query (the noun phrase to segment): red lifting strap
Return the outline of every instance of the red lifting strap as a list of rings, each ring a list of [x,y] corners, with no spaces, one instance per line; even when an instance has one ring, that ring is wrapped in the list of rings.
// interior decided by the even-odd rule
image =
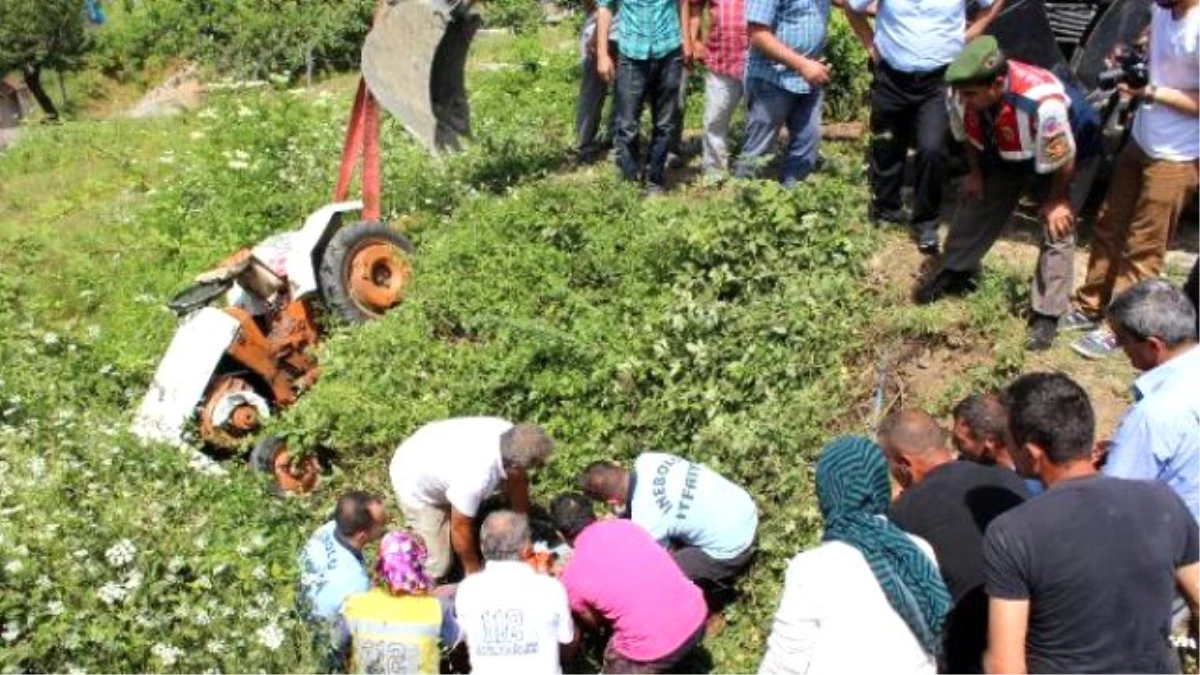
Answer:
[[[337,183],[334,194],[334,201],[345,201],[360,153],[363,161],[362,187],[364,207],[362,213],[364,221],[379,221],[381,216],[381,179],[379,146],[380,124],[380,106],[367,87],[365,80],[360,79],[345,138]]]

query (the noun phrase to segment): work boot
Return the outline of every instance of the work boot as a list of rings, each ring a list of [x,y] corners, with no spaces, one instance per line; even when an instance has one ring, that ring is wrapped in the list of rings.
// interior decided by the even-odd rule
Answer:
[[[1031,317],[1029,324],[1029,330],[1026,342],[1026,348],[1030,351],[1043,351],[1049,349],[1052,345],[1058,329],[1058,319],[1055,317],[1034,313]]]
[[[933,279],[924,284],[916,291],[915,302],[920,305],[925,305],[934,303],[948,295],[963,296],[977,289],[977,272],[943,269],[937,273]]]

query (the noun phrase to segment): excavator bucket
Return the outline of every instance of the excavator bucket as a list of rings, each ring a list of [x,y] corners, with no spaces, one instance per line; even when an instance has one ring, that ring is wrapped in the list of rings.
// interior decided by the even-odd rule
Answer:
[[[385,0],[366,39],[362,54],[362,72],[370,91],[383,107],[396,117],[412,135],[434,153],[460,150],[462,138],[470,136],[469,106],[464,81],[464,72],[470,44],[482,21],[466,0],[446,2],[442,0]]]

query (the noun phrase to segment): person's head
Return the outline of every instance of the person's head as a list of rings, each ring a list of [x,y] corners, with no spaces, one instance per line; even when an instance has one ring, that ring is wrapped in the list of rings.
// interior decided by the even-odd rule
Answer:
[[[945,444],[945,435],[942,429],[932,417],[920,410],[906,410],[890,414],[881,423],[877,433],[878,439],[887,459],[892,475],[901,486],[906,488],[914,483],[919,482],[933,469],[953,460]]]
[[[629,472],[623,467],[615,463],[607,461],[596,461],[589,465],[580,476],[579,485],[582,492],[593,500],[600,501],[619,508],[624,505],[628,497]]]
[[[376,580],[385,590],[394,595],[417,595],[429,593],[434,587],[434,581],[424,568],[428,558],[426,545],[420,536],[406,530],[395,530],[386,534],[380,542],[376,564]]]
[[[1008,62],[994,37],[987,35],[976,38],[966,45],[959,55],[948,67],[945,74],[945,80],[967,109],[978,112],[994,107],[999,104],[1006,90],[1006,82],[1008,70]]]
[[[1040,477],[1048,486],[1053,482],[1047,475],[1055,476],[1065,469],[1070,469],[1082,462],[1091,467],[1095,424],[1093,408],[1085,391],[1075,382],[1062,373],[1036,372],[1018,377],[1005,391],[1005,406],[1008,411],[1008,426],[1013,443],[1011,451],[1018,473],[1027,477]]]
[[[577,536],[588,526],[595,522],[596,518],[591,500],[585,495],[578,493],[566,493],[559,496],[552,502],[550,510],[551,516],[557,530],[567,544],[573,543]]]
[[[1197,321],[1196,309],[1181,290],[1161,279],[1146,279],[1127,288],[1114,299],[1106,310],[1107,319],[1117,338],[1118,342],[1135,368],[1149,370],[1160,365],[1176,355],[1181,348],[1195,344]]]
[[[833,440],[824,447],[817,462],[816,473],[816,489],[819,505],[823,518],[827,521],[854,513],[873,515],[886,514],[891,496],[887,462],[883,450],[870,439],[860,436],[845,436]]]
[[[334,516],[336,530],[341,537],[360,551],[369,543],[377,540],[383,535],[388,520],[386,510],[379,496],[363,491],[349,491],[340,496],[337,503]]]
[[[953,410],[954,426],[952,436],[955,449],[966,459],[980,464],[993,465],[1007,457],[1009,444],[1007,412],[998,396],[991,393],[975,393],[968,396],[958,403]]]
[[[516,425],[500,436],[500,453],[504,469],[525,472],[536,470],[545,464],[554,448],[554,442],[540,426],[522,423]]]
[[[526,516],[510,510],[500,510],[489,514],[482,524],[480,534],[480,549],[484,559],[488,561],[512,561],[523,560],[532,555],[532,539],[530,525]]]

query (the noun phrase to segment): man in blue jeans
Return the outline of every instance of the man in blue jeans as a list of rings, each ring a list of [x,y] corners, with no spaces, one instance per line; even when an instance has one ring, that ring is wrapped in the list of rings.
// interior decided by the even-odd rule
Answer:
[[[617,79],[617,134],[615,142],[618,166],[625,179],[637,182],[641,177],[638,141],[638,127],[642,106],[649,99],[653,125],[647,174],[647,191],[652,194],[664,193],[666,160],[677,119],[681,80],[684,63],[681,18],[682,1],[676,0],[620,0],[621,32],[615,64],[609,46],[614,0],[600,0],[597,15],[597,72],[607,83]]]
[[[737,170],[738,177],[754,177],[766,162],[773,149],[779,128],[786,125],[789,137],[781,178],[784,185],[790,187],[803,180],[816,166],[819,149],[822,88],[830,79],[830,67],[821,59],[830,11],[830,0],[747,0],[745,12],[748,25],[750,48],[746,74],[749,110],[744,144]]]

